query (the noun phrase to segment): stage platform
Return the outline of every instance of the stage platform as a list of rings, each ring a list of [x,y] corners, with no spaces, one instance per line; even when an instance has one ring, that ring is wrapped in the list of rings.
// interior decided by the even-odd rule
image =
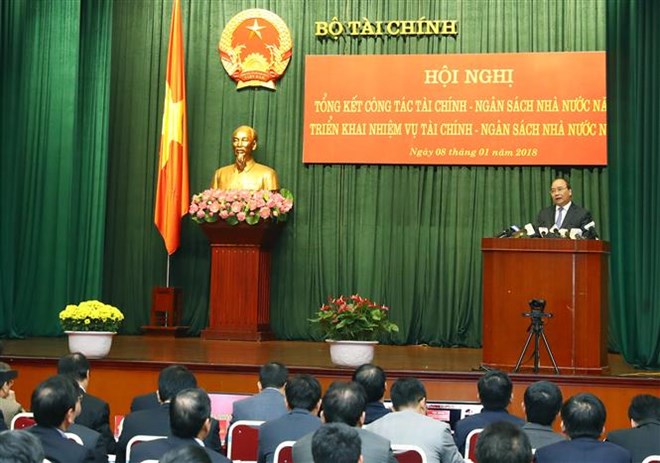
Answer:
[[[92,361],[90,392],[109,401],[112,415],[128,413],[132,397],[156,390],[158,371],[171,364],[182,364],[194,371],[201,387],[210,392],[255,393],[259,366],[270,360],[286,363],[292,373],[307,373],[315,375],[325,388],[333,381],[350,379],[352,370],[333,366],[330,361],[327,343],[320,342],[273,341],[257,342],[204,340],[197,338],[172,338],[156,336],[116,336],[109,357]],[[476,382],[483,373],[480,369],[482,354],[481,349],[378,345],[374,362],[386,370],[389,382],[401,376],[413,376],[422,380],[427,388],[428,398],[434,400],[477,400]],[[524,417],[520,403],[525,388],[534,381],[545,379],[559,383],[565,397],[584,391],[594,392],[605,402],[608,409],[607,429],[628,427],[627,408],[631,397],[641,393],[660,394],[660,378],[657,373],[636,370],[625,363],[620,356],[609,354],[609,374],[596,376],[533,374],[529,368],[518,374],[513,374],[514,398],[509,411]],[[31,392],[39,382],[56,372],[57,359],[68,352],[67,338],[32,338],[21,340],[4,340],[4,350],[0,358],[20,372],[14,387],[18,401],[28,408]]]

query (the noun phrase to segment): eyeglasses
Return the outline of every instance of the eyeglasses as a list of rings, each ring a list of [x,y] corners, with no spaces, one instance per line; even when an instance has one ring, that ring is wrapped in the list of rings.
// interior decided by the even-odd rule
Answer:
[[[551,194],[558,193],[560,193],[568,189],[565,187],[559,187],[557,188],[552,188],[550,191]]]

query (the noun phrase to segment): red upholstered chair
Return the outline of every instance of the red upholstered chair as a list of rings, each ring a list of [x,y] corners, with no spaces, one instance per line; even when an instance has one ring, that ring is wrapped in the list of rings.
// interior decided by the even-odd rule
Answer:
[[[292,450],[295,441],[285,441],[280,443],[276,449],[274,456],[273,463],[293,463]]]
[[[35,425],[36,421],[34,420],[33,413],[29,412],[25,412],[21,413],[17,413],[13,418],[10,424],[10,430],[18,430],[26,428]]]
[[[644,459],[642,463],[660,463],[660,455],[650,455]]]
[[[478,463],[476,456],[476,446],[478,439],[479,435],[483,430],[483,428],[479,428],[471,431],[468,435],[466,439],[465,450],[465,460],[470,461],[474,463]]]
[[[392,444],[392,449],[395,457],[398,463],[427,463],[427,458],[425,452],[420,447],[413,445],[402,445]]]
[[[141,443],[166,438],[166,436],[144,435],[136,435],[129,440],[127,444],[126,453],[126,462],[131,462],[130,458],[133,447]]]
[[[252,462],[256,462],[258,454],[258,444],[259,428],[264,421],[255,421],[244,420],[235,422],[230,428],[227,437],[227,456],[231,461]]]

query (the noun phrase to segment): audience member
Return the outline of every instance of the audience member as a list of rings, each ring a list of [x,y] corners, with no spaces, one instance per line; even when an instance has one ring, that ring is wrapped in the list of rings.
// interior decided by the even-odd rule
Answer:
[[[392,444],[401,445],[415,445],[421,448],[425,453],[429,463],[463,463],[463,459],[454,442],[449,424],[426,416],[426,391],[424,385],[416,378],[400,378],[394,382],[390,394],[394,409],[394,413],[387,414],[366,427],[366,429],[390,440]]]
[[[479,435],[479,438],[476,444],[476,456],[475,460],[481,463],[530,463],[533,457],[532,448],[526,433],[522,431],[519,427],[508,421],[502,421],[489,424]]]
[[[321,402],[321,387],[317,379],[310,375],[296,375],[289,379],[285,386],[285,399],[289,412],[281,417],[268,421],[261,426],[259,430],[258,463],[272,463],[275,451],[280,443],[287,441],[295,441],[307,434],[313,432],[321,426],[321,422],[317,415],[319,411]]]
[[[523,420],[508,413],[507,408],[511,401],[513,388],[512,382],[507,374],[501,371],[493,370],[488,372],[480,378],[477,385],[478,389],[478,396],[483,408],[480,413],[472,415],[456,422],[454,439],[460,452],[465,456],[465,445],[467,436],[473,429],[485,428],[488,424],[500,421],[509,421],[516,425],[521,426],[525,423]]]
[[[0,430],[4,430],[8,429],[14,416],[18,413],[24,411],[22,405],[16,401],[15,393],[12,389],[13,383],[18,374],[17,370],[12,370],[8,363],[0,362],[0,417],[2,420],[0,423]]]
[[[390,441],[376,434],[362,428],[365,413],[366,397],[362,386],[354,382],[334,382],[328,389],[322,399],[322,409],[321,416],[324,423],[343,423],[356,429],[361,440],[361,453],[365,463],[396,463],[391,450]],[[313,433],[310,433],[298,440],[293,447],[293,460],[297,463],[313,463],[312,445]]]
[[[552,423],[557,417],[563,401],[562,394],[558,386],[551,382],[545,381],[538,381],[529,386],[526,390],[524,395],[523,408],[526,415],[527,421],[522,428],[529,440],[533,449],[537,449],[547,445],[565,440],[565,437],[553,430]]]
[[[60,358],[58,362],[58,374],[63,374],[72,377],[78,384],[83,392],[80,415],[76,419],[77,423],[100,433],[102,437],[102,441],[107,453],[112,454],[116,453],[116,444],[113,433],[110,426],[110,410],[107,402],[87,392],[90,380],[90,365],[88,360],[83,353],[71,353]]]
[[[361,449],[361,439],[356,429],[342,423],[329,423],[323,425],[313,434],[312,441],[312,451],[314,463],[355,463],[362,462]]]
[[[117,446],[116,463],[124,463],[127,443],[134,435],[168,435],[170,428],[170,401],[183,389],[197,388],[197,382],[195,377],[185,366],[173,365],[162,370],[159,375],[158,384],[159,399],[161,404],[158,408],[142,410],[131,413],[125,417]],[[211,430],[204,441],[207,448],[220,452],[219,426],[217,420],[211,419]]]
[[[652,395],[644,394],[635,396],[632,400],[628,409],[628,416],[630,420],[632,428],[613,431],[608,434],[607,440],[629,450],[632,456],[633,463],[640,463],[647,457],[651,455],[660,455],[660,398]]]
[[[198,445],[189,445],[171,450],[166,453],[160,458],[159,463],[212,463],[211,459],[204,449]]]
[[[227,458],[222,455],[203,446],[202,442],[207,436],[211,428],[211,404],[208,394],[201,389],[195,388],[182,390],[172,399],[169,414],[170,431],[167,438],[143,443],[134,447],[131,454],[131,463],[139,463],[146,460],[159,458],[171,450],[191,445],[195,445],[203,449],[212,462],[230,462]]]
[[[387,386],[386,379],[386,375],[384,371],[381,367],[371,364],[364,364],[356,369],[352,376],[352,380],[362,385],[365,391],[367,403],[365,414],[365,425],[367,425],[390,412],[390,411],[383,403],[385,390]]]
[[[159,408],[160,404],[158,397],[158,391],[156,391],[134,397],[131,403],[130,410],[132,412],[141,410]]]
[[[40,440],[46,458],[54,463],[98,462],[92,451],[67,438],[64,434],[74,422],[80,408],[81,396],[79,389],[70,377],[63,375],[58,375],[49,378],[39,384],[32,394],[31,407],[36,424],[27,430]]]
[[[43,448],[38,438],[27,431],[21,430],[15,431],[7,431],[0,433],[0,463],[42,463],[44,456]]]
[[[286,366],[277,362],[269,362],[262,366],[259,373],[259,378],[257,385],[259,393],[251,397],[240,400],[233,403],[232,419],[230,425],[238,421],[247,420],[268,421],[279,417],[287,413],[287,410],[284,399],[284,389],[288,376],[288,370]]]
[[[570,462],[593,463],[631,463],[630,451],[609,442],[600,441],[599,438],[604,429],[604,425],[606,418],[606,412],[604,404],[595,396],[589,393],[582,393],[574,396],[564,403],[561,409],[562,427],[563,432],[569,436],[570,440],[560,442],[543,447],[536,451],[535,456],[537,463],[561,463]]]

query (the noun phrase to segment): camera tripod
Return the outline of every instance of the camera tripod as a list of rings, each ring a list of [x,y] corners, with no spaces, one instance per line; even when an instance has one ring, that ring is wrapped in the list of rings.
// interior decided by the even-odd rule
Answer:
[[[543,340],[544,345],[552,363],[555,374],[559,375],[559,370],[548,341],[544,332],[544,322],[543,318],[553,317],[550,313],[546,314],[541,310],[536,310],[532,309],[531,312],[521,314],[525,317],[531,317],[530,324],[527,330],[528,334],[521,353],[513,370],[513,373],[517,373],[520,369],[524,356],[534,335],[534,353],[533,351],[534,364],[533,373],[539,373],[540,353],[539,339]]]

